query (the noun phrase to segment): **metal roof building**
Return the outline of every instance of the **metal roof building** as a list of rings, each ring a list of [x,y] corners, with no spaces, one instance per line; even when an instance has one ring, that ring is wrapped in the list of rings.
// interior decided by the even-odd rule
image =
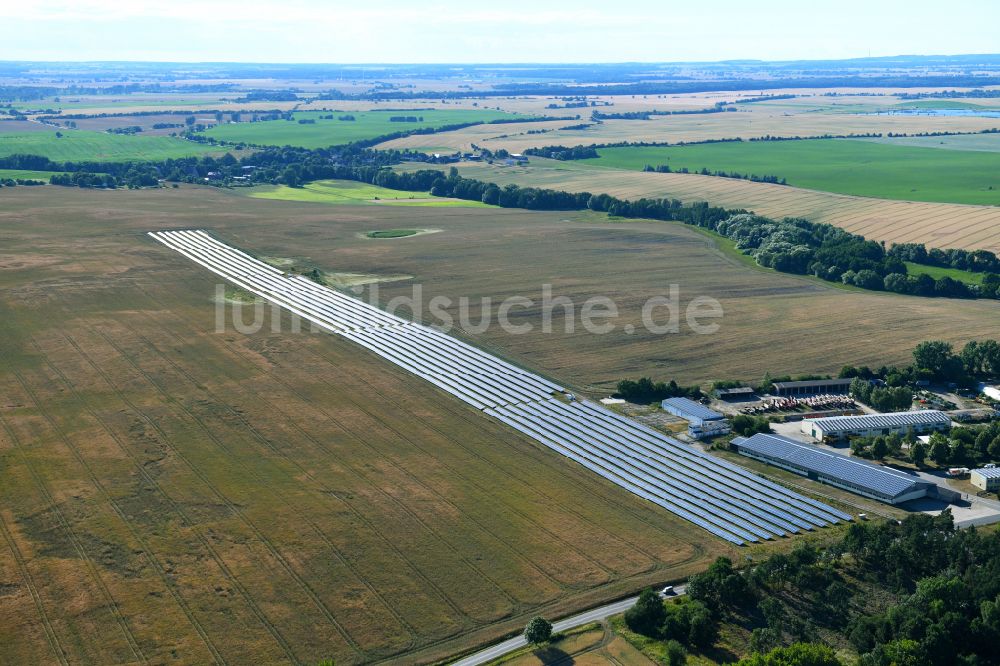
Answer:
[[[661,402],[661,406],[664,410],[689,422],[688,435],[697,439],[702,437],[726,434],[730,432],[730,427],[723,414],[710,409],[699,403],[684,397],[667,398]]]
[[[905,434],[911,427],[916,434],[950,430],[951,418],[944,413],[936,410],[920,410],[916,411],[850,416],[840,416],[805,419],[801,422],[801,431],[821,441],[832,440],[842,440],[849,437],[886,435],[893,433]]]
[[[975,469],[970,472],[970,482],[975,486],[983,490],[994,491],[1000,489],[1000,468],[995,467],[991,468],[985,468]]]
[[[823,483],[890,504],[896,504],[925,496],[934,490],[934,484],[912,475],[868,462],[834,453],[778,435],[760,433],[748,438],[735,438],[732,444],[740,454],[780,467]]]
[[[834,379],[799,381],[773,382],[774,395],[785,396],[827,394],[840,394],[847,393],[853,380],[849,379]]]
[[[748,399],[753,398],[755,392],[752,387],[734,387],[732,388],[724,388],[716,389],[715,392],[716,397],[723,400],[731,400]]]
[[[688,398],[678,397],[665,399],[661,403],[662,408],[670,413],[680,417],[691,422],[700,424],[706,421],[715,421],[724,419],[724,415]]]

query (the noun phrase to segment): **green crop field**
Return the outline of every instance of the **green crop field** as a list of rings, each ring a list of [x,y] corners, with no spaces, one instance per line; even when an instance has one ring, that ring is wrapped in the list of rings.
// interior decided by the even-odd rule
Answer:
[[[888,199],[990,205],[1000,205],[1000,156],[982,151],[939,150],[851,140],[802,140],[771,142],[739,142],[667,147],[628,147],[599,149],[600,157],[583,161],[595,165],[638,170],[647,165],[668,165],[675,170],[683,168],[695,173],[703,169],[776,176],[787,180],[788,185],[829,192]]]
[[[966,151],[1000,152],[1000,132],[996,133],[986,133],[964,134],[945,136],[884,137],[864,139],[866,141],[895,146],[903,146]]]
[[[891,108],[896,109],[927,109],[931,110],[940,109],[956,109],[979,110],[998,108],[996,101],[984,99],[980,102],[972,102],[955,99],[928,99],[924,100],[908,101],[896,104]]]
[[[341,205],[347,204],[356,205],[366,204],[429,207],[490,207],[480,202],[455,199],[433,197],[426,193],[396,190],[354,181],[340,180],[314,181],[301,187],[275,186],[266,186],[242,191],[255,198]]]
[[[51,176],[61,172],[22,170],[0,169],[0,179],[22,179],[41,180],[48,182]]]
[[[50,131],[0,135],[0,157],[15,154],[26,154],[41,155],[56,161],[104,161],[159,160],[220,152],[218,147],[200,144],[166,136],[144,136],[112,134],[82,130],[62,130],[62,137],[57,137],[54,129]]]
[[[422,128],[433,128],[449,125],[520,117],[514,114],[491,110],[451,110],[430,109],[426,110],[392,110],[340,112],[320,111],[296,112],[291,121],[279,120],[225,124],[212,127],[205,131],[205,135],[232,142],[243,142],[265,145],[289,145],[310,148],[318,148],[372,138],[397,132]],[[423,119],[417,122],[394,122],[389,119],[395,116],[415,117]],[[297,120],[314,120],[315,124],[299,124]],[[349,115],[356,119],[351,121],[337,119]],[[320,118],[332,114],[334,120]]]
[[[936,280],[946,276],[956,280],[970,284],[981,284],[985,274],[958,269],[932,266],[910,262],[905,262],[909,274],[914,275],[926,274]]]

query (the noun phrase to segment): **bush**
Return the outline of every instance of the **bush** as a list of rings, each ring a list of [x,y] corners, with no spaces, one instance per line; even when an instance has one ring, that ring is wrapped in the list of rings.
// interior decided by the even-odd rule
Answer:
[[[666,645],[666,657],[665,661],[668,666],[683,666],[687,661],[687,653],[684,647],[677,640],[669,640]]]
[[[646,588],[639,596],[637,603],[624,613],[624,620],[629,629],[643,635],[654,638],[659,636],[667,616],[667,612],[662,599],[650,588]]]
[[[765,433],[770,432],[770,425],[768,420],[764,417],[756,417],[742,414],[735,416],[732,420],[732,425],[733,431],[740,435],[749,437],[757,433]]]
[[[755,654],[739,661],[736,666],[844,666],[832,649],[823,645],[807,643],[797,643],[787,647],[776,648],[765,654]]]

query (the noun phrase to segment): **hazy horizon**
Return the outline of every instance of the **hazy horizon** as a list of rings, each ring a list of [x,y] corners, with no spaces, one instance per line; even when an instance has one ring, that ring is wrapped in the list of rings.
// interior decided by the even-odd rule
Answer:
[[[0,61],[218,62],[292,64],[440,64],[473,63],[517,64],[824,60],[928,54],[927,45],[934,43],[933,54],[984,54],[1000,52],[995,27],[1000,20],[1000,5],[983,0],[965,0],[948,4],[891,0],[876,5],[858,0],[806,4],[790,0],[769,0],[750,7],[735,0],[719,0],[708,6],[640,0],[624,0],[612,7],[602,3],[560,0],[542,5],[521,0],[510,0],[502,10],[448,0],[418,7],[396,0],[360,9],[353,3],[288,0],[278,6],[262,0],[220,0],[212,3],[180,0],[167,4],[140,0],[125,5],[109,0],[54,0],[43,5],[9,7],[0,29]]]

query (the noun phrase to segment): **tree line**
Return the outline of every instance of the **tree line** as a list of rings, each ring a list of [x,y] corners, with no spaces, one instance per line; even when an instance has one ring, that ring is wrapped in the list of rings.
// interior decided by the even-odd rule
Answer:
[[[171,182],[204,182],[205,177],[220,185],[233,183],[237,175],[243,183],[283,183],[294,187],[310,181],[333,178],[356,180],[398,189],[427,191],[428,180],[432,195],[479,201],[493,205],[539,210],[591,210],[619,217],[677,221],[707,229],[735,241],[737,250],[753,257],[759,265],[794,274],[805,274],[870,290],[883,290],[906,294],[970,298],[997,297],[1000,277],[990,273],[982,286],[965,284],[946,275],[936,280],[925,274],[909,275],[902,259],[879,244],[831,225],[791,217],[778,221],[737,209],[728,209],[699,202],[686,205],[676,198],[625,200],[609,195],[510,185],[501,187],[494,183],[462,178],[454,168],[446,175],[440,171],[415,178],[397,174],[388,167],[405,159],[428,160],[428,155],[412,152],[368,150],[373,145],[396,135],[390,135],[339,146],[317,149],[266,146],[238,160],[229,153],[220,158],[203,157],[153,162],[74,162],[57,163],[41,156],[17,155],[0,158],[0,168],[99,173],[108,173],[129,186],[153,185],[159,177]],[[991,257],[991,253],[953,251],[945,256]],[[397,136],[435,132],[434,128],[420,128]]]
[[[573,160],[588,159],[600,157],[597,151],[593,146],[588,146],[578,145],[574,147],[570,147],[559,145],[553,145],[537,148],[528,148],[523,151],[523,154],[554,159],[562,161]]]
[[[636,605],[624,615],[627,628],[657,641],[674,640],[690,649],[704,652],[728,625],[750,632],[747,656],[737,663],[743,666],[839,666],[843,663],[833,648],[847,643],[857,653],[859,666],[992,666],[1000,663],[1000,531],[956,530],[949,510],[938,516],[914,514],[902,520],[852,522],[844,535],[822,550],[809,543],[799,543],[789,553],[776,553],[738,570],[728,558],[718,558],[707,571],[689,579],[687,599],[665,602],[650,590],[644,591]]]
[[[733,171],[729,172],[722,170],[711,171],[703,167],[701,170],[694,172],[700,175],[712,176],[725,178],[740,179],[749,181],[785,185],[787,179],[772,175],[765,175],[761,176],[754,174],[746,174]],[[641,171],[645,172],[668,173],[680,173],[685,174],[692,173],[686,166],[678,169],[673,169],[667,164],[654,166],[650,165],[645,165]]]
[[[892,245],[889,250],[889,255],[898,257],[903,260],[926,265],[985,273],[1000,273],[1000,261],[995,253],[985,250],[976,250],[927,248],[923,243],[898,243]]]
[[[638,404],[649,404],[673,397],[685,397],[698,400],[703,394],[698,386],[680,386],[674,379],[667,382],[655,382],[648,377],[643,377],[637,380],[622,380],[618,382],[614,396]]]

